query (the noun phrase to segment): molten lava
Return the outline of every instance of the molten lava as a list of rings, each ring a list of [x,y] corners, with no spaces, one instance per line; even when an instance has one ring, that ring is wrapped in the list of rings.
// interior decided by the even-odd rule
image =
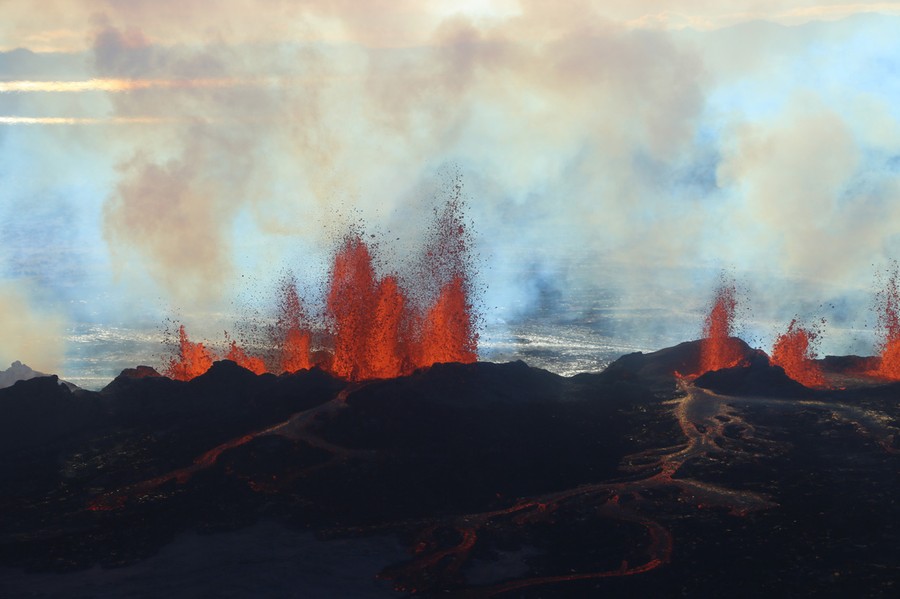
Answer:
[[[226,359],[233,361],[240,366],[258,375],[266,372],[266,368],[262,359],[247,355],[245,351],[237,345],[236,341],[232,341]]]
[[[700,367],[697,375],[712,371],[735,366],[742,362],[743,357],[740,345],[732,336],[732,327],[737,304],[736,297],[736,290],[733,284],[723,284],[717,290],[713,305],[704,323],[703,336],[700,345]]]
[[[271,356],[265,361],[249,355],[233,341],[226,358],[258,374],[271,370],[278,374],[317,366],[337,376],[354,381],[401,376],[439,362],[474,362],[477,358],[477,338],[470,285],[467,236],[458,200],[452,200],[436,217],[420,264],[408,290],[404,289],[396,275],[377,275],[372,250],[356,232],[348,234],[334,256],[321,327],[325,332],[320,347],[313,348],[313,330],[308,322],[293,278],[283,282],[278,314],[270,336]],[[188,380],[206,371],[216,357],[202,345],[188,342],[182,325],[179,355],[167,371],[180,380]]]
[[[771,357],[774,364],[783,368],[786,374],[794,380],[808,387],[822,387],[826,385],[825,379],[821,369],[813,360],[814,356],[813,346],[818,337],[818,333],[797,325],[796,318],[790,324],[787,331],[775,340]]]
[[[179,328],[179,341],[177,357],[171,359],[165,371],[166,376],[176,380],[186,381],[205,373],[212,365],[215,359],[214,354],[207,349],[202,343],[191,342],[188,338],[184,327],[182,324]]]
[[[442,362],[454,362],[471,363],[477,360],[477,334],[474,333],[470,316],[471,307],[468,303],[465,282],[459,277],[454,277],[441,291],[437,301],[428,313],[424,323],[421,347],[421,363],[430,364]]]
[[[880,361],[877,369],[866,373],[871,375],[892,380],[900,380],[900,289],[898,289],[898,270],[896,264],[886,283],[886,287],[878,294],[877,306],[879,311],[879,324],[883,337],[879,345],[880,353]]]
[[[289,278],[282,283],[279,312],[273,336],[273,341],[276,348],[278,357],[274,366],[278,372],[295,372],[299,370],[308,369],[313,365],[310,358],[311,333],[305,321],[305,314],[293,279]]]

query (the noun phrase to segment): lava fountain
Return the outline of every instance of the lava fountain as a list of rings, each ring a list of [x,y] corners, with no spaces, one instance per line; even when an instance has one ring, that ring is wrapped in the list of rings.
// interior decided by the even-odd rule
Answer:
[[[787,375],[792,379],[808,387],[823,387],[827,385],[821,368],[814,361],[814,348],[819,336],[819,332],[798,325],[797,320],[793,319],[789,325],[787,331],[779,336],[774,343],[771,358],[773,364],[782,367]]]
[[[723,284],[717,289],[712,307],[704,322],[703,335],[700,345],[700,366],[697,375],[712,371],[735,366],[741,363],[743,359],[741,348],[737,341],[732,337],[733,322],[737,305],[735,284]]]
[[[281,282],[279,313],[271,336],[271,340],[277,356],[275,367],[279,372],[293,372],[309,368],[313,365],[310,357],[311,337],[310,328],[296,288],[296,282],[291,276]]]
[[[876,302],[879,326],[883,336],[879,344],[880,358],[878,368],[866,374],[892,380],[900,380],[900,289],[898,289],[898,267],[895,263],[885,286],[879,293]]]
[[[440,362],[476,362],[478,337],[472,300],[468,235],[461,213],[461,203],[456,197],[436,214],[421,260],[406,288],[402,287],[400,277],[393,273],[380,276],[376,273],[374,251],[356,231],[348,232],[336,251],[330,273],[324,313],[320,317],[325,345],[313,351],[313,329],[306,315],[294,281],[291,277],[282,282],[278,311],[267,348],[272,357],[266,361],[250,355],[233,340],[225,357],[258,374],[289,372],[317,366],[337,376],[353,381],[397,377]],[[202,344],[189,341],[183,325],[179,329],[178,351],[165,370],[170,377],[187,381],[206,372],[218,356]]]
[[[203,343],[196,343],[189,340],[183,324],[179,328],[179,338],[177,355],[170,360],[164,371],[165,375],[176,380],[186,381],[205,373],[212,365],[216,357],[214,353],[205,347]]]

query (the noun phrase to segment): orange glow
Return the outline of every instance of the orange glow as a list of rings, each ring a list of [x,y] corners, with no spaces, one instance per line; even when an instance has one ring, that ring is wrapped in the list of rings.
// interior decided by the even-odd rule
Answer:
[[[732,337],[732,331],[733,321],[737,304],[736,299],[736,291],[734,285],[722,285],[717,290],[714,303],[704,323],[703,336],[700,345],[700,369],[698,375],[711,371],[737,366],[742,361],[742,357],[739,344]]]
[[[813,345],[818,337],[818,333],[797,325],[796,318],[790,324],[787,331],[778,337],[774,344],[772,354],[772,362],[776,365],[782,367],[787,375],[794,380],[808,387],[822,387],[826,385],[821,368],[814,362]]]
[[[477,336],[474,332],[470,315],[471,307],[468,302],[465,283],[461,277],[457,276],[444,286],[435,304],[428,313],[424,324],[422,336],[422,352],[421,363],[430,364],[444,362],[456,362],[469,363],[477,361]]]
[[[262,360],[255,357],[248,356],[243,349],[238,346],[236,341],[232,341],[229,352],[225,358],[234,362],[240,366],[258,375],[266,372],[267,370]]]
[[[371,328],[375,314],[375,277],[371,255],[365,243],[357,236],[349,236],[336,256],[332,270],[330,291],[327,300],[327,305],[333,324],[335,341],[331,369],[338,376],[354,380],[371,378],[369,351]]]
[[[408,373],[409,361],[406,350],[408,345],[403,338],[403,324],[407,317],[408,301],[401,290],[395,277],[389,275],[380,282],[376,291],[374,316],[369,337],[368,355],[370,362],[370,374],[372,378],[389,378]]]
[[[179,346],[177,356],[170,361],[165,371],[166,376],[176,380],[186,381],[194,378],[206,372],[212,365],[215,359],[215,355],[201,343],[191,342],[188,338],[184,327],[182,324],[179,328]]]
[[[275,367],[281,372],[295,372],[299,370],[308,369],[312,366],[310,356],[311,334],[305,323],[305,316],[293,279],[283,281],[281,296],[280,313],[276,323],[276,347],[280,347],[279,363]]]

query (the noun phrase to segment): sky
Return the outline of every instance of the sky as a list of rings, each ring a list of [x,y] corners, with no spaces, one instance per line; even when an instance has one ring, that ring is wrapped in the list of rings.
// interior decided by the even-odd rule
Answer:
[[[353,221],[396,241],[398,256],[417,244],[430,211],[460,179],[474,235],[486,328],[527,320],[550,299],[604,292],[614,307],[635,311],[648,306],[700,314],[723,270],[737,281],[749,305],[746,333],[764,345],[792,318],[828,321],[823,340],[829,353],[872,352],[872,302],[880,276],[900,252],[900,2],[638,0],[634,2],[434,1],[75,0],[35,2],[0,0],[0,365],[18,359],[40,370],[74,374],[71,358],[86,326],[105,343],[126,331],[156,331],[167,318],[186,322],[200,334],[215,335],[233,311],[261,309],[275,280],[289,269],[313,288],[326,271],[336,236]],[[649,326],[675,340],[696,337],[700,329],[662,315]],[[610,321],[611,334],[632,335],[635,327]]]

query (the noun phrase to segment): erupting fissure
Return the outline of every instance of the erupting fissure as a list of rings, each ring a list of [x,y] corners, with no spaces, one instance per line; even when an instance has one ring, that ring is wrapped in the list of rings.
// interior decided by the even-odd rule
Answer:
[[[346,236],[334,257],[322,321],[324,346],[313,352],[313,328],[308,321],[293,278],[285,280],[280,291],[279,311],[269,343],[272,356],[267,360],[251,356],[233,340],[225,357],[258,374],[266,372],[290,372],[317,366],[337,376],[353,381],[397,377],[440,362],[473,363],[477,358],[477,336],[472,299],[471,264],[468,255],[468,235],[462,218],[460,201],[454,198],[438,214],[424,253],[424,263],[408,289],[403,288],[397,274],[377,275],[371,247],[354,231]],[[217,356],[201,343],[189,342],[183,324],[179,329],[178,355],[169,362],[166,375],[179,380],[188,380],[206,372]]]
[[[787,375],[792,379],[808,387],[825,387],[826,383],[822,370],[814,361],[814,346],[819,337],[819,333],[798,325],[795,318],[790,324],[787,331],[779,336],[774,343],[771,359],[773,364],[782,367]]]
[[[707,372],[735,366],[741,363],[743,357],[739,343],[732,336],[732,329],[737,303],[735,286],[731,284],[721,284],[717,290],[712,307],[704,322],[703,335],[700,345],[700,360],[698,376]]]

